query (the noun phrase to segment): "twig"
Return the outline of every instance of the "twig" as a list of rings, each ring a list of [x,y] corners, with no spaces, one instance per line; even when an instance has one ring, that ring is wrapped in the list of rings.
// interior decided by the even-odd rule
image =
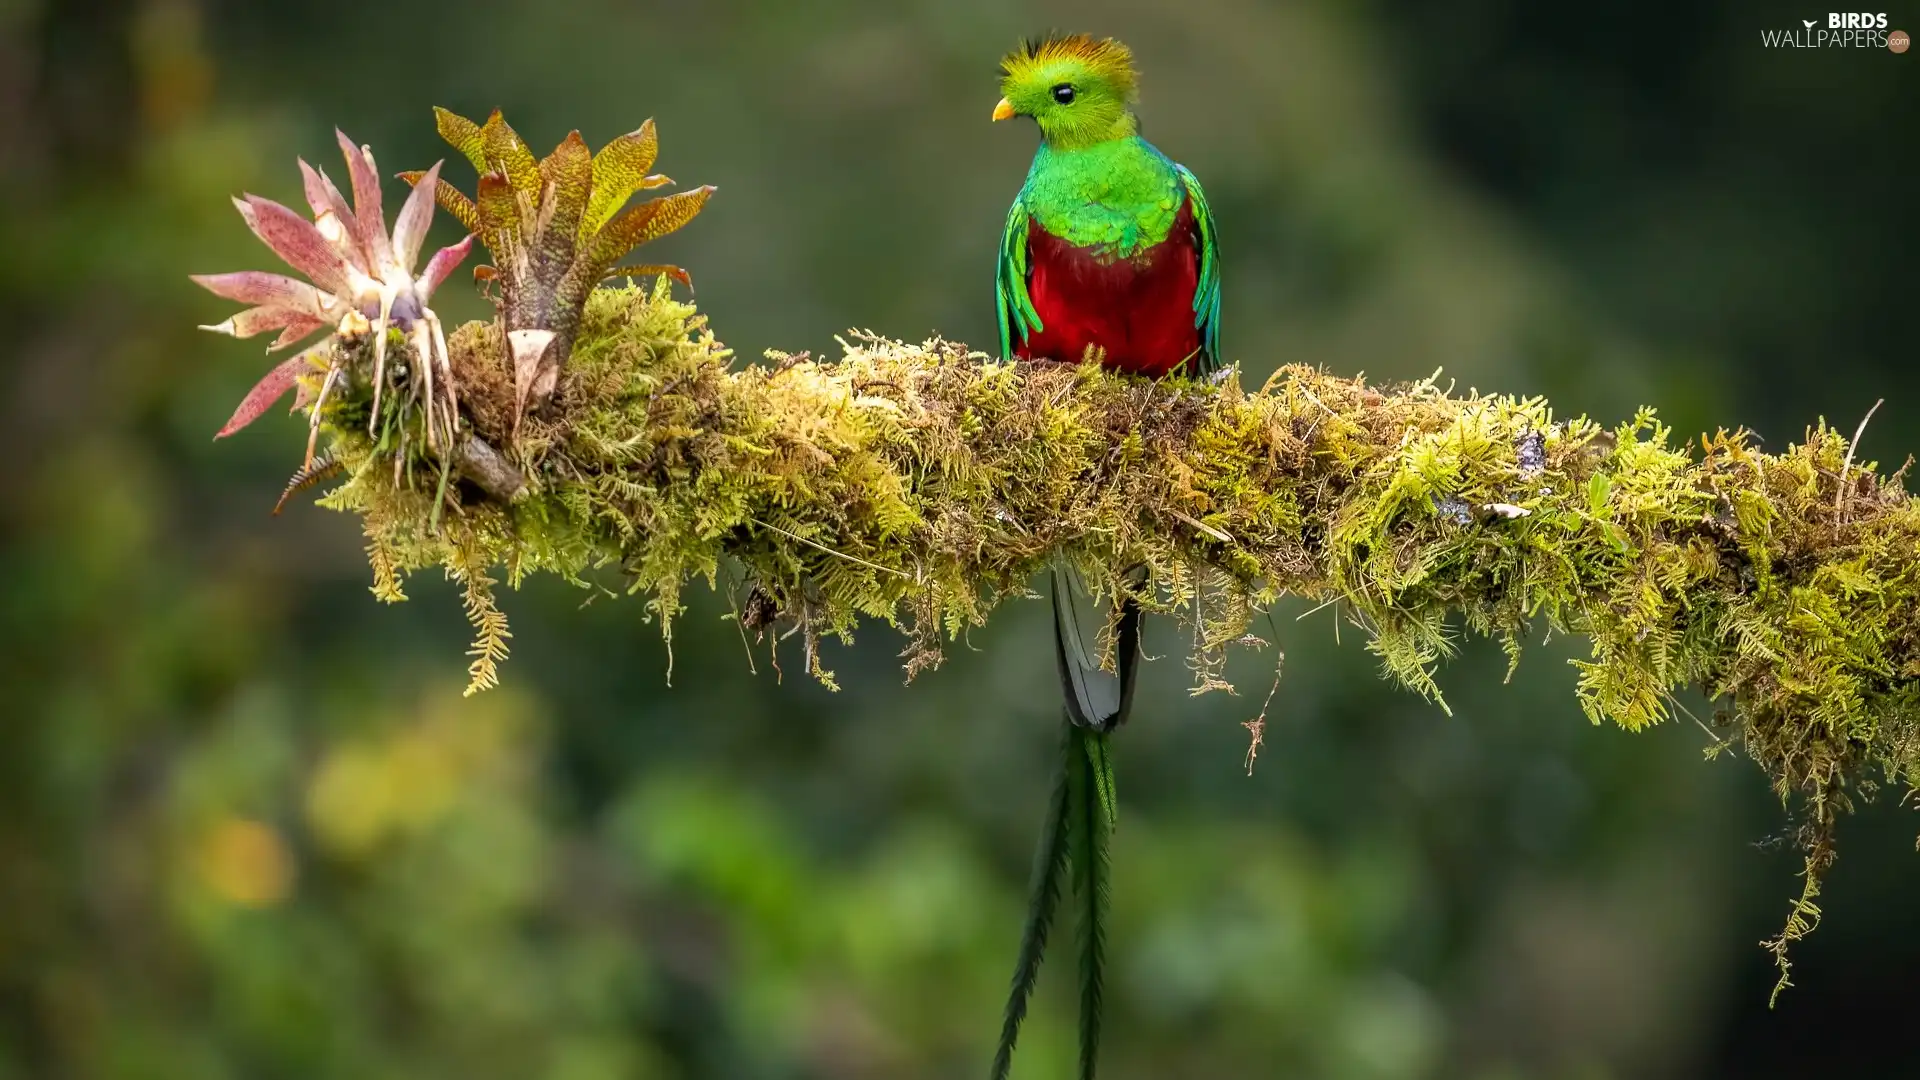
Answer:
[[[479,437],[469,437],[459,443],[455,451],[455,462],[462,476],[472,481],[490,496],[503,503],[512,503],[525,495],[528,489],[525,477],[499,452]]]
[[[1170,508],[1168,512],[1177,519],[1195,529],[1221,542],[1230,544],[1234,542],[1232,536],[1216,528],[1209,526],[1190,516],[1176,509]]]
[[[888,567],[839,551],[810,539],[756,518],[748,518],[755,524],[826,553],[866,567],[903,578],[911,578],[908,574],[897,569]]]
[[[1337,595],[1308,610],[1296,617],[1296,622],[1301,621],[1317,612],[1340,602],[1341,596]]]

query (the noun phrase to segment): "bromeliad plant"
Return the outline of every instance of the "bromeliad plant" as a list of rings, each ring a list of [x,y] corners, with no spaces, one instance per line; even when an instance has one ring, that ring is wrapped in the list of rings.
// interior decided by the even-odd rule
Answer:
[[[249,193],[233,201],[250,230],[289,265],[307,276],[309,283],[275,273],[252,271],[193,276],[194,281],[221,297],[254,306],[206,329],[240,338],[279,329],[270,351],[285,349],[330,326],[334,331],[325,340],[274,367],[248,394],[216,437],[228,436],[250,424],[298,384],[304,387],[294,406],[310,409],[307,454],[289,489],[313,470],[316,444],[327,405],[343,384],[364,376],[370,388],[368,429],[371,436],[406,443],[408,416],[418,415],[419,438],[430,451],[444,456],[455,443],[459,404],[444,331],[427,300],[469,252],[472,235],[437,252],[417,278],[412,271],[432,221],[431,181],[405,202],[389,235],[373,153],[336,130],[354,197],[352,208],[326,173],[299,161],[312,220],[279,203]],[[388,368],[389,330],[399,331],[408,349],[406,361]],[[361,346],[370,341],[370,371],[355,371],[354,361],[369,351]],[[439,163],[423,175],[438,178]]]
[[[692,221],[715,189],[709,185],[627,206],[633,195],[672,183],[650,170],[659,151],[652,119],[592,154],[577,130],[539,161],[497,110],[482,125],[437,108],[438,130],[481,174],[472,200],[439,176],[444,162],[400,176],[414,187],[389,234],[383,214],[379,178],[371,150],[336,132],[352,181],[352,207],[324,171],[299,162],[312,221],[281,204],[250,194],[234,200],[251,230],[309,282],[255,270],[192,278],[219,296],[255,306],[207,329],[243,338],[280,329],[273,350],[284,349],[332,326],[329,337],[272,369],[251,391],[216,437],[231,435],[256,419],[291,390],[310,417],[306,455],[281,500],[354,462],[390,464],[395,484],[411,483],[416,463],[439,472],[430,521],[436,528],[455,472],[495,498],[513,498],[525,489],[511,453],[478,436],[462,413],[458,381],[462,372],[489,388],[502,373],[510,387],[510,424],[487,435],[512,442],[524,413],[546,406],[559,386],[590,292],[608,278],[664,276],[692,286],[686,270],[665,264],[618,266],[627,253]],[[495,263],[475,269],[476,280],[494,285],[499,347],[455,356],[429,300],[479,237]],[[470,232],[436,254],[417,278],[411,273],[438,202]],[[320,431],[331,423],[339,435],[333,448],[316,457]],[[364,416],[365,445],[347,431]]]
[[[606,278],[669,276],[691,287],[690,276],[680,267],[665,265],[616,266],[634,248],[674,231],[694,218],[715,189],[708,185],[623,208],[634,194],[673,183],[667,176],[649,173],[658,154],[658,137],[651,119],[592,154],[578,131],[571,132],[546,158],[538,160],[497,109],[483,125],[439,107],[435,109],[440,135],[471,162],[480,175],[475,199],[438,178],[438,169],[400,174],[419,191],[431,191],[447,211],[481,238],[496,264],[476,271],[478,279],[498,282],[500,315],[511,356],[515,429],[523,412],[546,405],[557,387],[590,292]]]

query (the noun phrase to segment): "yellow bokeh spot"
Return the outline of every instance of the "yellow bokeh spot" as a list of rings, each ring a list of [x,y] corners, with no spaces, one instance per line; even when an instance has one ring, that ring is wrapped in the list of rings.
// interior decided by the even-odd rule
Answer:
[[[330,853],[356,859],[370,858],[385,843],[421,834],[449,816],[471,791],[507,780],[513,765],[524,753],[526,702],[508,692],[496,691],[483,700],[431,700],[411,723],[378,737],[340,745],[327,754],[311,778],[306,795],[307,818],[319,843]]]
[[[202,881],[215,893],[228,902],[245,907],[269,907],[284,901],[291,891],[294,875],[293,860],[285,842],[275,829],[256,821],[226,817],[215,824],[200,841],[197,863]]]

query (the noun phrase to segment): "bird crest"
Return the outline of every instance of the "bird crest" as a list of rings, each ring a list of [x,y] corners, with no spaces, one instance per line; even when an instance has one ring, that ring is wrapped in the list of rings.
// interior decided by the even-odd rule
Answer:
[[[1102,79],[1122,101],[1131,102],[1137,98],[1137,73],[1133,67],[1131,50],[1124,44],[1112,38],[1096,39],[1089,35],[1052,33],[1044,37],[1027,39],[1002,59],[1000,67],[1004,80],[1010,83],[1024,81],[1037,73],[1064,65],[1080,66]]]

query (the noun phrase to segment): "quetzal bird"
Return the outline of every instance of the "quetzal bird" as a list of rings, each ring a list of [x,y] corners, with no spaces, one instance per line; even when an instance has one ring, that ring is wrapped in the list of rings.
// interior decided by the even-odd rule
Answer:
[[[1027,42],[1002,60],[1002,92],[992,118],[1032,117],[1042,140],[1007,218],[997,261],[996,294],[1002,358],[1077,363],[1090,356],[1110,370],[1148,377],[1209,374],[1219,364],[1220,267],[1214,221],[1197,178],[1140,136],[1134,112],[1137,77],[1126,45],[1078,35]],[[1114,625],[1115,670],[1103,670],[1085,631],[1108,621],[1078,589],[1070,571],[1055,566],[1052,583],[1056,651],[1066,706],[1059,770],[1037,854],[1030,906],[993,1070],[996,1080],[1006,1077],[1057,905],[1070,882],[1080,928],[1081,1075],[1094,1075],[1103,981],[1103,922],[1108,890],[1107,848],[1116,808],[1108,736],[1127,719],[1140,652],[1140,607],[1124,596]]]

